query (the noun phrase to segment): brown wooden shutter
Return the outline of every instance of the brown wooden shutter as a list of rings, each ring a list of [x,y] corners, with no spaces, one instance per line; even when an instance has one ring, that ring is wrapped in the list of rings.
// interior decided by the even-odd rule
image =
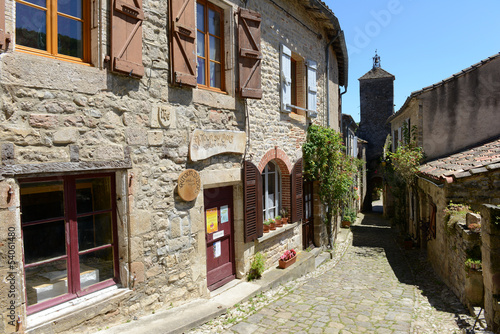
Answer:
[[[239,84],[241,97],[246,98],[262,99],[261,76],[261,63],[262,59],[261,42],[261,15],[256,12],[241,8],[239,14]]]
[[[296,222],[303,219],[303,190],[302,167],[302,159],[299,159],[292,170],[291,176],[291,216],[292,222]]]
[[[250,161],[245,161],[243,170],[244,190],[244,238],[245,242],[251,242],[263,235],[263,221],[262,198],[262,192],[261,175],[258,169]]]
[[[8,42],[10,42],[10,34],[5,33],[5,0],[0,0],[0,50],[6,50],[8,46]]]
[[[142,25],[144,18],[144,14],[142,6],[142,0],[112,0],[111,31],[111,70],[115,72],[124,73],[131,76],[140,77],[144,76],[144,67],[142,63]]]
[[[173,76],[172,81],[177,84],[182,84],[194,87],[197,86],[196,64],[197,59],[195,39],[196,33],[195,8],[196,4],[196,0],[170,0],[170,33],[171,31],[170,56],[171,69]]]

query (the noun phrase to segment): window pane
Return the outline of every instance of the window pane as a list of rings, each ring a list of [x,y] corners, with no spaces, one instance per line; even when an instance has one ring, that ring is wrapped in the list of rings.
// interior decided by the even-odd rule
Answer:
[[[197,32],[197,55],[203,57],[205,57],[205,43],[204,34],[200,32]]]
[[[66,260],[61,260],[46,264],[44,264],[30,268],[25,268],[26,285],[28,305],[32,305],[64,294],[68,293],[68,285]]]
[[[42,7],[46,8],[47,7],[46,4],[46,0],[23,0],[26,2],[34,4],[39,6]]]
[[[78,241],[79,251],[81,251],[113,243],[112,242],[112,224],[111,213],[106,213],[102,214],[78,218]]]
[[[47,51],[46,34],[46,11],[38,9],[18,3],[16,3],[16,44]]]
[[[76,181],[76,187],[77,213],[79,214],[92,212],[94,211],[107,210],[111,209],[111,186],[110,177],[105,178],[83,179]]]
[[[197,29],[201,30],[201,31],[205,32],[204,13],[204,6],[201,4],[197,3]]]
[[[217,12],[210,9],[209,8],[208,17],[209,29],[209,33],[220,37],[220,13]]]
[[[65,225],[63,220],[59,221],[28,226],[23,227],[23,236],[25,260],[25,264],[33,263],[65,255],[66,254],[65,241]]]
[[[201,58],[198,58],[198,69],[197,67],[198,72],[197,83],[200,84],[205,85],[205,60]]]
[[[221,88],[221,68],[220,64],[210,62],[210,86],[212,87]]]
[[[80,281],[81,289],[84,289],[91,285],[114,277],[113,256],[113,252],[111,247],[79,256],[80,262]]]
[[[57,3],[58,12],[73,16],[73,17],[82,18],[82,0],[58,0]]]
[[[32,183],[21,184],[21,215],[23,223],[46,219],[63,217],[64,215],[63,185],[62,181],[54,181],[50,182],[42,182],[34,184]]]
[[[213,60],[220,62],[221,60],[221,48],[220,39],[217,38],[213,36],[209,36],[210,59]]]
[[[82,22],[66,18],[66,17],[58,16],[58,53],[61,54],[81,58],[83,58],[83,26]]]

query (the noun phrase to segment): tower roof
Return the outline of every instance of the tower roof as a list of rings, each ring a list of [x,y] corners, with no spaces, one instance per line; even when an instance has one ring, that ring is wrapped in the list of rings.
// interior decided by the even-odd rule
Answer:
[[[395,79],[395,76],[386,71],[380,67],[374,67],[369,71],[361,77],[358,79],[361,80],[373,79],[390,78]]]

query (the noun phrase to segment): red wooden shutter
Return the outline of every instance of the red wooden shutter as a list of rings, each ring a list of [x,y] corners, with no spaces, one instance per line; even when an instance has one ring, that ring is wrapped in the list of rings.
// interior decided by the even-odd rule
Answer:
[[[144,76],[144,67],[142,63],[142,23],[144,19],[144,14],[142,6],[142,0],[112,0],[113,5],[111,19],[111,70],[115,72],[125,73],[131,76],[140,77]]]
[[[5,33],[5,0],[0,0],[0,50],[6,50],[7,48],[7,44],[10,40],[10,35]]]
[[[245,9],[240,9],[239,16],[239,84],[241,97],[246,98],[262,99],[261,76],[261,62],[262,58],[261,43],[261,16],[259,13]]]
[[[303,219],[303,190],[302,167],[302,159],[299,159],[292,170],[291,177],[291,216],[292,222],[296,222]]]
[[[244,190],[244,238],[245,242],[251,242],[263,235],[263,222],[262,199],[262,192],[261,175],[258,169],[250,161],[245,161],[243,170]]]
[[[195,40],[196,32],[195,10],[196,0],[170,0],[170,29],[171,35],[170,54],[171,72],[174,74],[172,79],[174,83],[197,87],[197,82],[196,67],[197,57]]]

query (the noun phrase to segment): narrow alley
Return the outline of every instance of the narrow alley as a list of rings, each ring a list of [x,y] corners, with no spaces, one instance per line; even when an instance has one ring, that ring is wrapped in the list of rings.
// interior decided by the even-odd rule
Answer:
[[[378,213],[371,213],[364,216],[351,228],[352,236],[346,251],[337,264],[334,259],[318,269],[327,268],[321,275],[304,279],[301,283],[291,282],[284,286],[286,293],[261,309],[252,305],[259,305],[258,297],[237,306],[234,311],[254,308],[259,309],[247,318],[227,329],[225,333],[420,333],[457,333],[461,330],[459,324],[472,321],[453,293],[436,277],[426,263],[425,256],[421,250],[402,251],[395,240],[393,231],[387,221]],[[221,322],[232,322],[230,315],[221,320],[215,320],[193,331],[195,333],[221,332]]]

